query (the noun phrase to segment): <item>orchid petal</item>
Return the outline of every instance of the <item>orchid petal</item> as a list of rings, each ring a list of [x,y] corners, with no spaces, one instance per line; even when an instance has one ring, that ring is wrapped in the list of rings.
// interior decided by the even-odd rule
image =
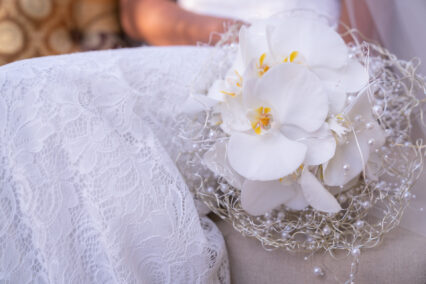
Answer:
[[[214,173],[219,175],[224,178],[229,184],[235,188],[241,189],[244,179],[231,168],[227,159],[226,151],[226,147],[227,143],[223,141],[218,142],[214,145],[204,154],[203,159],[204,164]]]
[[[221,128],[230,135],[234,131],[245,131],[251,129],[251,124],[247,117],[245,108],[242,102],[242,97],[230,97],[224,102],[217,106],[217,110],[221,113],[222,121]]]
[[[302,210],[309,206],[309,204],[305,198],[299,184],[297,184],[297,192],[294,198],[285,203],[285,206],[293,210]]]
[[[226,82],[223,80],[222,80],[218,79],[220,80],[215,80],[212,85],[209,89],[207,96],[208,97],[215,100],[220,101],[226,101],[224,100],[228,97],[222,91],[227,89]]]
[[[233,169],[238,173],[247,179],[263,181],[274,180],[288,175],[296,170],[304,160],[307,148],[304,144],[292,141],[288,139],[278,132],[273,132],[262,135],[251,135],[243,133],[233,133],[228,144],[228,159]]]
[[[347,99],[347,95],[345,91],[334,84],[335,83],[329,82],[324,82],[325,89],[328,95],[329,103],[329,112],[332,114],[338,114],[342,112],[346,104]]]
[[[343,90],[349,93],[357,92],[367,85],[369,78],[368,72],[364,66],[360,64],[357,60],[351,59],[344,67],[337,69],[332,69],[324,67],[320,68],[313,68],[313,72],[315,72],[319,77],[321,79],[332,84],[336,88]]]
[[[329,161],[324,167],[324,184],[331,186],[340,186],[345,184],[358,175],[363,171],[365,163],[368,159],[370,153],[366,138],[364,140],[364,135],[355,137],[353,133],[347,135],[347,142],[337,146],[335,154],[332,160]]]
[[[307,65],[311,67],[324,67],[339,68],[343,66],[347,60],[348,52],[347,47],[339,34],[333,29],[324,23],[316,20],[311,20],[304,18],[288,17],[282,20],[279,26],[267,29],[267,36],[270,49],[277,61],[282,62],[283,59],[294,51],[299,52],[306,60]]]
[[[241,205],[244,210],[248,213],[255,216],[261,215],[275,208],[280,205],[285,203],[296,195],[296,190],[293,186],[289,186],[283,185],[279,180],[263,182],[246,180],[243,185],[241,192]]]
[[[332,213],[337,213],[342,209],[340,205],[337,201],[335,197],[326,189],[323,186],[314,175],[307,170],[305,170],[302,175],[299,181],[303,192],[303,194],[307,201],[314,209],[325,212]]]
[[[188,97],[182,105],[177,107],[178,112],[180,112],[188,114],[195,114],[203,111],[207,111],[218,103],[218,101],[207,96],[203,94],[200,94],[196,95],[192,95],[188,96]]]
[[[267,42],[265,39],[265,30],[263,26],[255,25],[251,27],[244,27],[246,26],[241,27],[239,35],[239,43],[242,62],[244,66],[248,66],[251,61],[259,58],[263,53],[267,53],[269,49],[268,48]]]
[[[321,128],[311,134],[299,128],[290,125],[286,125],[281,128],[282,133],[287,137],[292,140],[303,143],[307,146],[307,151],[305,159],[304,164],[309,165],[317,165],[322,164],[326,162],[331,159],[334,155],[336,147],[336,140],[325,122],[321,127]]]
[[[348,113],[348,117],[353,121],[355,116],[360,115],[364,120],[364,124],[358,129],[356,129],[355,136],[354,131],[346,136],[347,142],[337,146],[335,156],[324,166],[324,184],[331,186],[340,186],[347,183],[361,173],[365,168],[370,156],[370,151],[381,146],[385,143],[386,136],[383,130],[372,114],[372,107],[368,99],[367,93],[362,93],[352,106]],[[367,129],[365,125],[367,123],[371,123],[371,128]],[[369,145],[369,140],[374,141],[373,145]]]
[[[275,117],[282,123],[295,125],[307,131],[311,132],[316,130],[323,124],[328,112],[328,97],[322,86],[322,84],[316,76],[307,69],[302,66],[294,64],[281,64],[271,69],[262,77],[256,81],[255,86],[248,84],[244,86],[245,104],[254,108],[263,105],[271,107],[275,112]]]

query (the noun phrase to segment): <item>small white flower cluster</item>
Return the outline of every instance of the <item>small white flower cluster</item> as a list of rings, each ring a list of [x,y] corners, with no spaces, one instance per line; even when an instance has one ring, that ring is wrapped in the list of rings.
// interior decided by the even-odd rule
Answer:
[[[385,143],[385,133],[374,116],[367,91],[368,73],[362,64],[355,59],[350,58],[348,48],[339,34],[332,28],[320,21],[301,17],[286,16],[263,20],[241,29],[239,35],[239,51],[236,60],[224,79],[217,80],[209,90],[208,97],[214,102],[213,113],[217,115],[222,130],[229,136],[229,140],[217,142],[204,156],[204,163],[214,171],[219,168],[224,170],[216,173],[222,175],[232,186],[241,189],[241,205],[246,212],[252,215],[261,215],[283,204],[294,210],[301,210],[310,205],[316,210],[331,213],[339,212],[341,207],[337,200],[325,187],[342,187],[358,177],[362,172],[368,173],[368,160],[374,158],[374,151]],[[347,99],[350,93],[352,100]]]

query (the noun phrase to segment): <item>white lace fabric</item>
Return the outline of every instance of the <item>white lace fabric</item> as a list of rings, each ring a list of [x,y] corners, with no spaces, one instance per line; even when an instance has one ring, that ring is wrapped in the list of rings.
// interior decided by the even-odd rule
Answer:
[[[188,97],[194,78],[202,68],[200,62],[212,55],[212,49],[191,47],[176,48],[143,48],[115,51],[95,52],[23,61],[0,67],[0,282],[13,283],[230,283],[226,249],[221,233],[208,218],[199,216],[189,191],[174,162],[179,150],[175,146],[176,131],[173,120],[178,108]]]

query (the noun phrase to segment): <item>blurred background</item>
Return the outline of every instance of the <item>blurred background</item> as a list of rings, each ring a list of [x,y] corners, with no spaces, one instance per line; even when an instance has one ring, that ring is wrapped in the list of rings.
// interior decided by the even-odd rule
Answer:
[[[82,51],[107,49],[127,46],[131,44],[121,31],[118,14],[119,0],[0,0],[0,65],[21,59],[39,56],[54,55]]]
[[[0,65],[27,58],[93,50],[100,50],[140,45],[144,41],[154,45],[185,44],[193,44],[199,41],[206,42],[212,32],[222,32],[223,23],[234,19],[198,15],[184,10],[183,0],[40,0],[0,0]],[[342,22],[357,28],[367,37],[378,41],[402,59],[410,59],[416,56],[426,61],[426,29],[424,29],[426,18],[426,0],[342,0]],[[426,63],[420,67],[421,73],[426,74]],[[124,30],[135,40],[127,36]],[[123,8],[120,12],[120,1]],[[120,25],[120,15],[123,26]]]

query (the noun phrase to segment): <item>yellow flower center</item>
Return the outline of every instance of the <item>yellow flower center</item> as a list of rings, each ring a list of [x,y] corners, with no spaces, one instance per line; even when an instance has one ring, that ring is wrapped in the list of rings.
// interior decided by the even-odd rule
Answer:
[[[292,51],[288,56],[284,58],[282,62],[285,63],[293,63],[308,66],[306,60],[306,59],[300,52],[296,51]]]
[[[237,79],[235,83],[238,88],[242,88],[243,82],[243,78],[236,69],[235,71],[234,71],[237,76],[238,80]],[[232,97],[238,96],[236,92],[233,92],[222,90],[220,92],[226,95],[228,95]]]
[[[264,75],[270,68],[271,67],[265,64],[264,65],[264,61],[266,57],[266,53],[264,53],[260,56],[259,61],[257,65],[258,73],[258,74],[260,77]]]
[[[235,97],[236,95],[236,93],[234,92],[230,92],[222,90],[220,92],[226,95],[230,95],[228,96]]]
[[[299,52],[298,51],[294,51],[290,53],[290,55],[284,58],[283,63],[294,63],[295,60],[299,54]],[[298,63],[297,61],[296,63]]]
[[[270,129],[272,120],[271,110],[269,107],[265,107],[261,106],[255,110],[255,116],[253,121],[252,122],[252,127],[256,134],[260,135],[262,132],[262,130],[266,130]]]
[[[236,82],[236,86],[240,88],[242,87],[243,82],[243,78],[236,69],[235,71],[234,71],[238,78],[238,81]]]
[[[295,180],[298,179],[301,175],[302,173],[304,168],[304,164],[301,164],[298,169],[294,172],[293,171],[292,176]]]
[[[304,164],[301,164],[298,169],[297,168],[294,172],[287,176],[279,179],[279,181],[286,184],[290,184],[297,180],[302,174],[304,168]]]

